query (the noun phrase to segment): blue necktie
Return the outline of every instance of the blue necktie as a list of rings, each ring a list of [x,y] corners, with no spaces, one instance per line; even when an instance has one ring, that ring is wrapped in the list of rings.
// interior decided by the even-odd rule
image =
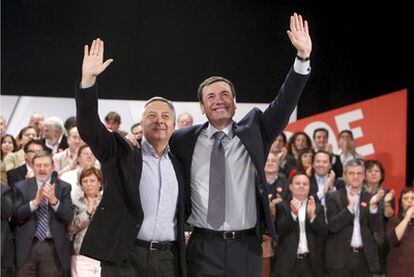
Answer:
[[[37,214],[38,224],[36,232],[36,237],[41,241],[45,240],[47,236],[48,228],[48,207],[47,200],[43,199],[39,205],[38,209],[36,210]]]
[[[213,136],[215,141],[214,142],[212,149],[210,161],[209,184],[209,195],[208,208],[207,221],[214,229],[218,229],[223,223],[225,219],[225,155],[224,148],[221,140],[225,137],[225,133],[221,131],[217,131]]]

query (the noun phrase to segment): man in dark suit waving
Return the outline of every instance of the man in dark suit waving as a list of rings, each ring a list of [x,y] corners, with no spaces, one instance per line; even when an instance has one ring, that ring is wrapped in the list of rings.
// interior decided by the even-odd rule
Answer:
[[[68,237],[67,228],[73,218],[74,213],[70,196],[71,185],[52,176],[54,170],[53,161],[51,154],[45,150],[36,154],[33,158],[33,164],[34,178],[27,179],[16,183],[13,188],[15,211],[13,220],[16,224],[16,257],[17,277],[36,276],[49,276],[60,277],[64,269],[68,269],[70,265],[71,253],[71,245]]]
[[[102,40],[97,39],[92,42],[90,49],[86,44],[83,62],[81,83],[76,85],[77,125],[81,136],[101,163],[104,180],[104,194],[90,224],[81,248],[81,254],[102,261],[102,276],[114,277],[119,276],[186,276],[184,258],[184,204],[182,189],[184,183],[182,166],[169,150],[168,143],[175,126],[175,110],[171,102],[161,97],[154,97],[145,104],[142,116],[143,138],[140,149],[132,147],[120,133],[108,131],[99,119],[97,105],[96,77],[110,64],[112,60],[103,61],[104,45]]]
[[[310,69],[309,58],[312,46],[307,24],[300,15],[294,14],[290,19],[289,38],[298,52],[293,68],[286,78],[276,98],[263,113],[257,108],[252,110],[239,122],[233,122],[236,106],[236,98],[234,85],[224,77],[210,77],[199,86],[198,95],[202,113],[207,115],[208,122],[176,131],[171,138],[170,145],[173,152],[185,165],[187,188],[186,202],[188,222],[195,227],[188,245],[187,263],[189,276],[261,276],[262,262],[262,250],[261,245],[262,235],[266,230],[272,238],[276,239],[269,208],[269,203],[264,168],[270,147],[278,134],[283,131],[306,83]]]

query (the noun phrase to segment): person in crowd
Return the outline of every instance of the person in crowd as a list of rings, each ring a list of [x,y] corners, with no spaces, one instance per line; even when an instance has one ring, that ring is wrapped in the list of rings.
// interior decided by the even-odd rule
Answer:
[[[286,135],[282,131],[276,138],[272,144],[270,150],[270,152],[274,153],[278,156],[280,170],[278,171],[282,174],[287,178],[289,175],[290,171],[296,167],[296,160],[294,156],[290,154],[286,153],[288,152],[286,147],[287,141]]]
[[[14,277],[14,240],[12,231],[10,225],[10,219],[14,213],[14,206],[12,200],[12,191],[11,187],[1,184],[1,245],[1,277]]]
[[[143,132],[142,127],[140,122],[132,125],[130,129],[131,133],[136,141],[141,142],[142,136],[143,136]]]
[[[83,194],[78,183],[78,179],[80,172],[84,169],[89,167],[96,166],[96,158],[93,153],[90,147],[86,143],[78,149],[78,151],[75,162],[73,163],[71,168],[63,173],[60,178],[64,181],[71,184],[71,199],[74,200],[78,198],[79,196]]]
[[[357,153],[354,139],[353,134],[350,130],[342,130],[338,135],[338,144],[339,150],[338,154],[340,158],[342,165],[345,165],[348,161],[356,159],[363,159],[363,156],[358,153]]]
[[[7,171],[7,182],[9,186],[12,186],[19,181],[34,177],[33,164],[32,160],[36,153],[41,152],[45,150],[45,146],[41,141],[36,139],[32,139],[26,144],[23,149],[25,154],[25,159],[26,163],[14,169]]]
[[[7,155],[11,153],[15,152],[19,149],[18,148],[15,138],[11,135],[9,134],[5,134],[5,135],[1,137],[1,154],[0,158],[2,163]]]
[[[332,165],[331,160],[332,155],[328,152],[324,150],[318,150],[314,155],[312,159],[312,171],[313,173],[310,178],[310,194],[314,196],[315,200],[319,203],[321,203],[326,212],[326,197],[328,193],[338,190],[345,187],[345,183],[341,180],[337,179],[335,173],[332,169]]]
[[[306,172],[310,177],[312,174],[312,161],[314,153],[314,152],[312,148],[307,148],[300,150],[300,151],[298,156],[296,168],[292,169],[290,173],[289,174],[289,180],[296,173],[302,171]]]
[[[328,230],[324,218],[324,210],[322,206],[316,202],[313,196],[309,196],[310,188],[310,180],[308,176],[305,172],[298,172],[292,178],[289,187],[291,193],[291,197],[290,201],[284,201],[277,204],[276,228],[280,238],[280,245],[277,258],[276,269],[277,276],[322,276],[324,266],[323,255],[324,246],[323,242]]]
[[[268,185],[268,191],[270,206],[271,216],[274,221],[276,214],[276,204],[282,201],[287,198],[288,192],[288,182],[284,175],[279,173],[279,156],[274,152],[269,152],[264,171],[265,171],[266,178]],[[272,245],[270,236],[264,233],[262,246],[263,250],[263,271],[262,276],[269,276],[271,268],[271,262],[274,255],[274,251]]]
[[[109,111],[111,112],[108,112],[104,119],[105,120],[105,124],[108,130],[112,132],[114,132],[114,131],[118,132],[123,136],[127,136],[128,134],[128,133],[122,130],[120,130],[121,121],[121,117],[120,114],[114,111]]]
[[[35,177],[21,181],[15,184],[13,190],[15,211],[13,220],[16,225],[16,257],[17,277],[37,276],[42,277],[48,276],[61,277],[64,270],[69,268],[71,256],[71,246],[68,234],[67,229],[73,218],[74,213],[72,203],[70,196],[70,184],[55,178],[52,174],[54,170],[53,161],[51,154],[45,150],[36,154],[33,158],[33,169]]]
[[[399,212],[397,216],[394,216],[388,221],[386,229],[387,240],[390,245],[390,249],[387,261],[387,270],[386,277],[409,277],[413,275],[414,240],[414,187],[408,186],[402,190],[400,198]]]
[[[78,183],[84,195],[81,195],[73,201],[74,207],[74,218],[69,230],[74,236],[73,241],[74,252],[71,263],[71,277],[101,277],[101,267],[99,261],[80,254],[80,249],[85,235],[92,217],[96,210],[101,199],[101,195],[100,192],[102,189],[103,180],[101,171],[94,167],[84,168],[80,173]]]
[[[75,116],[71,116],[69,117],[65,120],[63,125],[65,130],[65,133],[68,137],[69,135],[69,131],[74,127],[76,127],[76,118]]]
[[[273,241],[277,241],[270,213],[264,168],[270,147],[276,137],[286,126],[309,76],[310,68],[309,56],[311,52],[311,42],[307,24],[299,14],[293,14],[290,19],[289,37],[297,52],[297,57],[293,66],[279,92],[278,96],[264,112],[254,109],[237,123],[233,122],[236,106],[236,96],[234,86],[228,79],[218,76],[209,77],[201,83],[198,89],[198,96],[202,113],[206,114],[208,121],[204,124],[176,130],[170,141],[171,150],[185,165],[188,192],[186,200],[189,218],[187,222],[194,226],[188,245],[187,260],[189,276],[261,276],[263,263],[261,242],[263,233],[267,231]]]
[[[5,135],[1,137],[1,153],[0,160],[1,180],[1,184],[3,184],[7,185],[6,167],[4,163],[3,162],[4,160],[8,154],[16,152],[18,148],[15,138],[11,135],[9,134],[5,134]]]
[[[292,155],[293,156],[294,156],[298,161],[300,152],[304,149],[311,149],[312,145],[310,137],[304,132],[295,132],[289,140],[287,148],[288,150],[288,154]]]
[[[394,215],[395,203],[394,199],[395,191],[387,189],[382,187],[385,177],[385,170],[383,164],[378,160],[365,160],[365,180],[363,189],[369,193],[374,194],[383,189],[385,196],[379,203],[379,213],[383,215],[382,220],[382,228],[379,232],[374,233],[375,237],[378,247],[380,262],[381,270],[377,273],[385,274],[386,270],[386,261],[388,254],[389,246],[385,239],[385,228],[388,221]]]
[[[18,135],[16,141],[19,147],[19,150],[13,153],[10,153],[4,160],[5,167],[6,171],[16,168],[26,163],[25,157],[25,153],[23,149],[26,144],[32,139],[36,139],[37,135],[35,129],[32,127],[29,126],[22,128]]]
[[[58,153],[53,156],[55,167],[55,169],[59,177],[66,171],[71,170],[73,166],[76,162],[77,154],[80,147],[85,144],[83,140],[80,137],[77,127],[76,126],[71,128],[68,132],[68,136],[67,140],[68,144],[68,148]]]
[[[45,118],[42,112],[36,112],[31,115],[28,125],[29,126],[35,129],[37,136],[37,138],[43,138],[44,134],[44,122]]]
[[[321,150],[326,151],[331,154],[331,159],[332,169],[335,173],[335,175],[339,178],[341,178],[343,174],[343,166],[341,162],[340,156],[333,153],[332,145],[328,143],[329,135],[329,131],[325,128],[318,128],[314,130],[313,135],[313,139],[315,150],[316,151]]]
[[[43,139],[48,151],[50,151],[53,155],[62,151],[68,148],[67,137],[64,133],[65,132],[62,121],[56,117],[48,117],[44,122],[44,137]]]
[[[374,232],[378,232],[381,227],[381,215],[378,211],[378,204],[384,195],[384,192],[379,192],[373,196],[362,189],[365,172],[364,162],[360,160],[350,160],[345,166],[343,175],[346,187],[328,194],[326,202],[329,233],[327,240],[326,262],[327,270],[330,276],[371,276],[380,270],[377,245],[374,238]]]
[[[81,247],[80,254],[102,261],[102,276],[186,276],[184,253],[184,179],[182,165],[169,150],[168,142],[175,128],[175,109],[170,101],[161,97],[154,97],[146,102],[142,115],[143,140],[139,149],[133,147],[119,132],[110,132],[99,120],[97,108],[96,78],[113,60],[103,61],[104,45],[103,40],[95,39],[90,48],[85,45],[82,69],[82,79],[76,91],[77,125],[82,138],[90,147],[102,165],[105,192],[88,228]]]
[[[180,129],[185,127],[189,127],[193,125],[193,116],[189,113],[182,113],[178,116],[177,121],[177,128]]]

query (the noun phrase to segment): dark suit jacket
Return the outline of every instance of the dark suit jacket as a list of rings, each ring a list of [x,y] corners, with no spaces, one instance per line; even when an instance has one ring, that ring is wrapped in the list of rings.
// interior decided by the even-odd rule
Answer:
[[[271,102],[268,108],[263,112],[257,108],[253,109],[238,122],[233,124],[234,135],[238,136],[248,152],[257,171],[257,181],[255,185],[256,191],[258,215],[257,236],[261,239],[265,227],[275,243],[277,239],[275,233],[273,224],[270,213],[267,189],[267,182],[265,177],[264,168],[270,147],[277,135],[283,131],[289,120],[290,116],[298,102],[299,98],[309,76],[297,74],[292,69],[287,76],[275,100]],[[208,122],[202,125],[198,125],[178,130],[174,133],[170,141],[171,150],[184,164],[186,176],[186,216],[188,217],[191,212],[191,201],[190,197],[191,187],[191,167],[194,149],[199,135],[202,129],[208,127]]]
[[[277,252],[277,256],[276,273],[289,277],[296,261],[300,230],[299,225],[299,220],[295,221],[291,214],[290,202],[284,201],[276,205],[276,230],[279,236],[279,248]],[[324,218],[324,211],[322,206],[318,203],[316,203],[316,217],[312,224],[306,214],[306,224],[305,222],[306,235],[313,273],[317,276],[322,276],[324,263],[322,254],[324,246],[324,238],[327,234],[328,230]]]
[[[351,253],[350,249],[354,223],[353,224],[354,216],[347,208],[349,203],[347,197],[347,192],[346,187],[327,195],[327,213],[329,230],[327,244],[326,264],[328,268],[337,269],[342,269],[346,264]],[[370,213],[369,208],[369,202],[372,196],[368,193],[363,191],[361,193],[359,206],[360,210],[360,220],[359,218],[362,239],[363,243],[363,252],[371,271],[375,272],[379,270],[379,263],[377,246],[374,237],[373,232],[378,232],[381,227],[381,219],[382,215],[379,212],[375,214]]]
[[[36,178],[30,178],[19,182],[15,184],[13,190],[14,196],[15,214],[13,220],[16,224],[16,266],[18,267],[23,265],[27,258],[32,245],[36,233],[37,217],[35,212],[31,212],[29,202],[34,199],[37,191]],[[52,177],[51,183],[56,185],[55,189],[55,193],[60,202],[59,206],[56,212],[49,206],[49,226],[61,265],[66,269],[70,267],[71,255],[71,245],[67,229],[73,218],[74,212],[70,195],[71,185],[59,179]]]
[[[315,175],[312,175],[310,178],[310,195],[314,196],[315,200],[319,203],[321,202],[318,196],[317,197],[318,190],[318,186]],[[344,181],[339,179],[335,179],[333,186],[338,190],[345,187],[345,183]]]
[[[97,97],[96,87],[79,91],[77,83],[76,94],[77,116],[77,124],[81,137],[89,146],[101,164],[105,185],[104,194],[89,226],[80,251],[81,254],[103,261],[114,263],[119,263],[127,259],[140,229],[144,216],[141,204],[139,186],[142,169],[142,153],[140,149],[134,148],[117,132],[109,132],[99,119],[97,108]],[[177,203],[177,218],[180,267],[182,271],[181,276],[185,276],[184,243],[184,201],[183,190],[184,184],[183,169],[181,164],[170,152],[170,157],[174,166],[179,186],[179,197]]]
[[[335,173],[336,174],[336,178],[341,178],[343,175],[343,166],[339,155],[333,154],[332,157],[333,155],[332,169]]]
[[[272,199],[277,197],[277,194],[279,194],[282,199],[285,200],[287,200],[289,196],[290,198],[291,193],[289,189],[289,182],[287,178],[282,174],[280,174],[276,180],[276,181],[271,184],[269,184],[268,189],[268,193],[272,195]]]
[[[14,250],[13,235],[10,226],[9,220],[12,216],[14,212],[14,204],[13,206],[11,191],[12,193],[11,187],[2,184],[1,187],[1,267],[12,267],[14,263]]]
[[[7,171],[7,181],[9,186],[12,186],[19,181],[26,179],[27,172],[27,168],[26,164],[23,165],[18,167],[14,169]]]

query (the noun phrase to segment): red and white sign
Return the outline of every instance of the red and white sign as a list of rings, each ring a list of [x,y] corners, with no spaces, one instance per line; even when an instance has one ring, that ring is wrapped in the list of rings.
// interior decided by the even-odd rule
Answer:
[[[336,153],[338,149],[337,137],[339,132],[346,129],[351,130],[354,136],[357,152],[365,157],[365,159],[373,159],[380,160],[383,164],[385,168],[385,176],[384,187],[396,190],[397,196],[405,185],[406,173],[406,145],[407,111],[407,90],[403,90],[357,103],[302,119],[295,122],[290,123],[285,130],[287,136],[290,137],[294,132],[301,131],[305,131],[312,139],[313,131],[317,128],[323,127],[329,130],[329,142],[333,148],[333,152]]]

